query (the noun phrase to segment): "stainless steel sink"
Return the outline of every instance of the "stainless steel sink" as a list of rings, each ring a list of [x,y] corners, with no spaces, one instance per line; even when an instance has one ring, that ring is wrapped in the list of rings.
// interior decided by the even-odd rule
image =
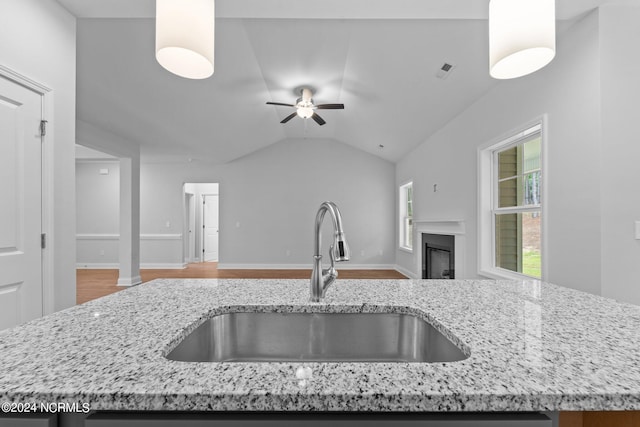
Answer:
[[[448,362],[463,360],[468,357],[454,344],[427,322],[413,315],[394,313],[286,313],[240,312],[222,314],[207,320],[183,340],[166,357],[171,360],[193,362],[293,362],[297,361],[340,362]]]

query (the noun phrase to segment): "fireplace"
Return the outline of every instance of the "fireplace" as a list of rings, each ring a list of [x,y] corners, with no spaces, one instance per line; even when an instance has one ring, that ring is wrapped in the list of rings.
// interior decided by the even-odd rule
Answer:
[[[415,278],[424,278],[426,274],[426,255],[427,251],[422,237],[425,234],[433,236],[453,236],[453,243],[450,249],[444,249],[450,251],[451,255],[450,262],[452,266],[449,270],[453,270],[453,277],[457,279],[464,279],[469,277],[466,268],[465,260],[466,242],[466,230],[465,221],[458,219],[431,219],[427,220],[421,219],[414,219],[413,223],[414,227],[414,233],[413,238],[415,255],[414,258],[414,271],[405,273],[410,277]],[[433,244],[442,246],[450,244],[434,241]],[[431,251],[439,255],[444,255],[436,251]],[[443,249],[440,247],[435,247],[435,249]]]
[[[422,233],[422,279],[455,279],[455,235],[434,234]]]

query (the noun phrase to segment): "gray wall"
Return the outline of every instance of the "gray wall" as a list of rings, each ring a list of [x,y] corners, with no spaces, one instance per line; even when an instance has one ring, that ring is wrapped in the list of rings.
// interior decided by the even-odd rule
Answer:
[[[313,245],[313,228],[316,211],[322,201],[333,200],[341,209],[346,234],[352,250],[352,259],[343,268],[355,265],[392,265],[396,262],[393,247],[394,232],[392,226],[395,210],[393,181],[395,168],[393,164],[377,157],[331,140],[297,140],[284,141],[228,164],[233,169],[228,179],[220,180],[221,226],[220,232],[221,264],[310,264]],[[324,240],[326,250],[330,235],[326,232]],[[328,232],[331,224],[324,224]]]
[[[393,222],[395,209],[394,194],[394,164],[332,140],[285,140],[225,165],[213,166],[196,161],[182,164],[141,164],[141,264],[182,264],[182,241],[161,240],[145,243],[145,235],[183,234],[183,183],[216,182],[220,184],[220,266],[225,267],[310,267],[313,242],[312,238],[315,213],[322,201],[331,200],[337,203],[342,213],[347,237],[353,252],[352,260],[340,267],[392,267],[395,263]],[[100,187],[102,194],[97,197],[91,184],[117,186],[116,179],[98,175],[99,168],[112,166],[96,163],[78,163],[78,234],[107,233],[118,234],[113,222],[113,205],[117,206],[117,189]],[[100,256],[100,248],[89,249],[89,242],[79,240],[78,263],[88,265],[99,263],[116,263],[117,259]],[[324,238],[326,252],[331,226],[326,218]],[[96,204],[90,208],[80,206],[83,200]]]
[[[59,310],[75,304],[75,216],[74,185],[75,107],[76,19],[54,0],[4,0],[0,4],[0,58],[1,64],[53,90],[54,111],[46,112],[49,123],[47,145],[43,148],[52,158],[44,172],[45,180],[44,192],[49,194],[46,201],[52,208],[50,214],[45,220],[48,225],[50,247],[54,249],[52,263],[44,273],[45,277],[52,277],[53,295],[53,310]]]
[[[119,161],[98,162],[94,161],[76,161],[76,202],[77,206],[76,231],[79,235],[92,233],[97,234],[119,234]],[[109,173],[105,175],[99,172],[104,169]]]
[[[500,82],[490,91],[397,164],[396,185],[412,179],[414,183],[414,217],[421,220],[448,218],[464,219],[466,223],[466,277],[477,276],[477,148],[543,115],[548,114],[548,162],[545,176],[549,184],[547,197],[548,251],[547,281],[594,293],[600,294],[601,259],[600,212],[601,203],[600,186],[601,127],[600,122],[600,71],[598,15],[595,11],[560,36],[556,59],[540,72],[518,79]],[[397,263],[404,269],[415,271],[413,255],[397,250]],[[432,184],[438,184],[439,191],[434,194]]]
[[[602,112],[602,185],[602,295],[623,301],[640,304],[640,242],[634,238],[634,222],[640,219],[640,168],[637,163],[640,158],[640,144],[638,132],[640,85],[640,3],[614,4],[602,6],[600,14]]]
[[[76,262],[81,267],[109,267],[116,268],[119,261],[118,255],[119,223],[119,161],[76,161],[76,193],[77,249]],[[108,169],[108,175],[100,175],[100,169]]]

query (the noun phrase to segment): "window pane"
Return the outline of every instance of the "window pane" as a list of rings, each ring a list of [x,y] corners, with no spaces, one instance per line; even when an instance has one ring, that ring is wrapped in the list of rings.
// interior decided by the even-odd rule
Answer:
[[[540,211],[535,212],[504,214],[496,214],[495,219],[496,266],[502,268],[537,278],[541,278],[541,218]]]
[[[540,212],[531,212],[521,214],[522,224],[522,246],[523,250],[522,269],[523,274],[537,278],[541,278],[541,216]]]
[[[540,204],[540,171],[526,174],[523,181],[524,189],[524,205],[536,205]]]
[[[499,202],[498,206],[501,208],[506,207],[513,207],[519,205],[518,200],[518,184],[519,178],[514,178],[502,181],[499,184]]]
[[[399,209],[400,213],[399,230],[399,243],[400,247],[406,248],[411,250],[413,245],[413,228],[412,224],[413,208],[413,198],[412,183],[408,183],[399,187],[399,193]]]
[[[524,157],[523,172],[528,172],[540,169],[541,140],[539,136],[538,137],[528,142],[524,143]]]
[[[496,223],[495,229],[496,255],[496,266],[505,269],[518,272],[519,246],[519,237],[518,214],[506,214],[502,215],[496,215],[495,219]]]
[[[405,234],[404,238],[406,247],[411,248],[413,247],[413,239],[412,222],[412,218],[405,218]]]
[[[498,159],[499,179],[509,178],[518,175],[518,148],[517,146],[498,153]]]
[[[541,199],[540,188],[541,174],[540,170],[541,160],[540,154],[541,140],[539,135],[521,144],[498,153],[499,182],[498,187],[498,208],[539,205]]]

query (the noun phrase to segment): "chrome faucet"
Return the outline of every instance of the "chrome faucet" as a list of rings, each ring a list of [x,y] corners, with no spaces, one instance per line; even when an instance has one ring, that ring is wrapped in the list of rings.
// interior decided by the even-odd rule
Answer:
[[[348,261],[350,256],[350,251],[342,227],[342,220],[340,212],[337,206],[332,202],[327,201],[322,203],[316,215],[314,237],[314,264],[310,282],[311,302],[318,302],[323,298],[328,287],[336,280],[338,273],[335,267],[335,262]],[[329,250],[330,262],[330,267],[322,270],[321,239],[320,231],[326,211],[330,213],[334,228],[334,240]]]

